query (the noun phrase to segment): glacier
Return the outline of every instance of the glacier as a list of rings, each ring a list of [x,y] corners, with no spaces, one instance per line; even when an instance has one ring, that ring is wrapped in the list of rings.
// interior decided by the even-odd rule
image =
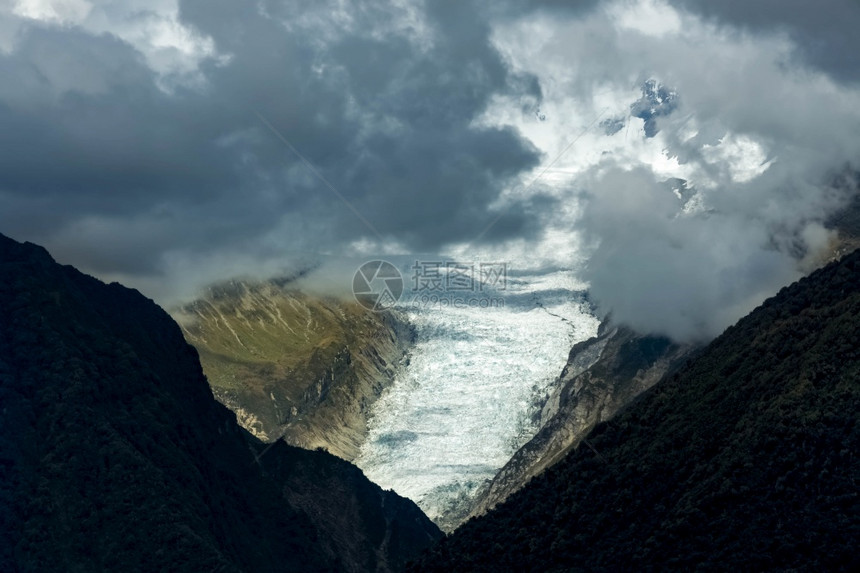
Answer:
[[[414,500],[430,518],[449,530],[468,509],[474,496],[536,431],[536,416],[551,384],[557,379],[573,344],[596,335],[599,324],[586,298],[585,289],[570,270],[555,270],[509,277],[504,289],[487,294],[501,299],[505,303],[491,308],[433,305],[407,306],[405,311],[416,328],[416,340],[408,364],[372,408],[368,436],[355,463],[377,484]]]

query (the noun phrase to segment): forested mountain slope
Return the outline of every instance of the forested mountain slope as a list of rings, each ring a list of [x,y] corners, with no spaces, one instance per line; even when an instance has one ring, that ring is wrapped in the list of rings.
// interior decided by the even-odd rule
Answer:
[[[370,483],[357,468],[325,452],[306,452],[279,442],[269,449],[237,425],[235,416],[213,398],[193,347],[185,342],[179,328],[162,309],[139,293],[116,284],[109,285],[54,262],[40,246],[18,243],[0,235],[0,544],[0,571],[386,571],[399,569],[402,563],[441,534],[414,504]]]

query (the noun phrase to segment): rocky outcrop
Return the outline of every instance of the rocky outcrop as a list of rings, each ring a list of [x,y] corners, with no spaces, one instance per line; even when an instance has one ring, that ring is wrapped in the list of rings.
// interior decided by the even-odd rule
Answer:
[[[0,235],[0,562],[0,571],[217,571],[221,572],[332,571],[395,571],[442,534],[413,503],[371,483],[356,467],[328,453],[302,450],[283,443],[264,444],[237,425],[235,415],[213,398],[194,348],[186,343],[177,324],[151,300],[118,284],[106,285],[71,268],[57,265],[44,250],[32,244],[20,244]]]
[[[860,248],[860,172],[844,174],[840,177],[835,185],[838,188],[850,188],[855,190],[853,197],[846,207],[832,215],[825,224],[828,228],[836,232],[832,240],[824,262],[830,262],[838,259]]]
[[[172,311],[188,341],[199,350],[203,367],[216,398],[235,412],[242,426],[263,441],[273,441],[282,437],[290,444],[311,449],[320,447],[347,460],[354,459],[366,435],[367,417],[372,404],[405,363],[415,333],[401,316],[393,312],[375,313],[367,311],[354,302],[313,297],[293,289],[288,279],[256,282],[234,280],[210,287],[206,296]]]
[[[481,515],[524,486],[529,480],[557,462],[579,445],[588,432],[599,423],[607,420],[683,362],[694,350],[693,346],[676,344],[665,338],[639,335],[624,327],[615,327],[605,323],[596,337],[575,345],[570,352],[568,362],[554,385],[540,413],[539,430],[535,436],[517,451],[511,459],[495,476],[472,510],[471,516]]]

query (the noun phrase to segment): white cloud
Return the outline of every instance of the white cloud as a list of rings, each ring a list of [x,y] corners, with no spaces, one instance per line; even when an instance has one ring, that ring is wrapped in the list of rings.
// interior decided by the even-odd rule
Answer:
[[[14,4],[13,13],[21,17],[51,22],[66,23],[76,23],[85,19],[93,8],[93,4],[85,0],[17,0]]]
[[[682,20],[677,11],[662,0],[620,0],[609,4],[607,11],[619,29],[635,31],[645,35],[659,37],[680,32],[682,28]]]
[[[48,25],[77,27],[94,34],[111,34],[130,44],[142,54],[150,68],[159,75],[159,85],[167,91],[178,83],[199,84],[205,79],[199,72],[199,66],[202,61],[213,58],[225,63],[229,56],[218,52],[213,40],[180,22],[177,0],[128,0],[124,1],[104,0],[17,0],[12,7],[11,14],[21,19],[20,25],[30,21]],[[12,39],[6,39],[7,51],[12,48]]]
[[[749,137],[742,135],[726,134],[716,145],[704,144],[701,149],[704,160],[713,165],[723,166],[728,170],[731,181],[739,183],[745,183],[751,181],[764,173],[775,160],[767,160],[767,154],[763,146],[758,142]]]
[[[521,110],[521,102],[497,97],[480,120],[488,124],[514,125],[546,154],[544,163],[524,179],[531,180],[598,116],[624,123],[614,134],[592,125],[531,191],[552,194],[569,204],[584,190],[590,197],[579,214],[562,210],[546,224],[550,232],[567,228],[570,248],[559,248],[556,234],[537,250],[567,256],[585,241],[596,247],[586,274],[605,310],[637,327],[687,339],[711,337],[798,274],[829,241],[820,222],[846,199],[826,185],[834,172],[860,159],[860,89],[834,81],[796,59],[796,46],[781,32],[756,35],[708,23],[690,13],[679,13],[662,1],[617,1],[582,18],[540,14],[497,23],[492,39],[515,69],[538,76],[544,99],[534,103],[547,118],[544,122]],[[631,117],[631,103],[640,98],[643,81],[651,78],[679,92],[678,108],[656,119],[657,136],[646,138],[642,119]],[[691,199],[672,196],[662,181],[672,177],[688,180],[698,191]]]

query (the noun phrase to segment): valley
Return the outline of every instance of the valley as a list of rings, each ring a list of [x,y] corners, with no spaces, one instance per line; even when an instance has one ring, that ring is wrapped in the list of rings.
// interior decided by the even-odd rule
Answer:
[[[697,355],[702,345],[675,343],[665,337],[644,335],[595,317],[573,271],[556,270],[518,275],[506,284],[501,308],[402,307],[382,313],[367,312],[353,301],[314,296],[295,289],[288,280],[230,281],[209,287],[205,296],[172,311],[187,340],[196,347],[215,396],[234,411],[244,427],[266,442],[282,437],[290,444],[311,449],[320,447],[358,465],[373,482],[413,500],[443,531],[450,532],[472,517],[483,515],[571,453],[596,425],[610,420],[643,393]],[[844,210],[836,236],[823,260],[837,258],[852,247],[855,235],[851,224],[857,208]]]
[[[452,359],[472,364],[451,336],[452,314],[431,317],[409,314],[410,324],[396,323],[411,346],[397,345],[381,314],[353,320],[410,357],[372,392],[376,399],[362,411],[367,424],[355,466],[340,457],[252,437],[209,392],[195,351],[181,340],[193,336],[217,349],[247,352],[239,363],[249,372],[265,358],[275,367],[301,363],[278,360],[278,310],[293,309],[310,331],[294,338],[307,348],[346,330],[348,311],[270,283],[234,283],[230,292],[184,307],[209,320],[210,331],[178,326],[152,302],[116,284],[107,286],[68,267],[57,266],[43,250],[0,237],[0,268],[6,280],[0,294],[4,413],[21,424],[3,426],[3,460],[15,480],[3,483],[4,543],[16,553],[0,552],[0,561],[53,568],[80,563],[103,563],[133,571],[150,546],[177,543],[153,562],[168,564],[180,556],[192,569],[253,570],[436,571],[567,570],[576,563],[599,569],[620,564],[633,568],[655,563],[686,567],[698,563],[773,564],[791,568],[803,563],[838,570],[852,561],[847,550],[857,538],[857,383],[857,314],[860,250],[784,289],[707,346],[682,345],[605,322],[599,328],[581,298],[574,308],[559,303],[577,299],[547,280],[521,283],[513,289],[532,309],[511,307],[506,314],[463,317],[471,325],[491,325],[494,338],[464,337],[470,349],[510,348],[515,331],[509,317],[524,313],[543,327],[560,323],[573,345],[562,373],[520,390],[523,401],[503,401],[517,386],[470,388],[482,400],[467,402],[454,367],[437,361],[447,348]],[[304,429],[336,448],[342,418],[328,417],[324,399],[304,401],[309,425],[296,424],[289,439],[300,440]],[[424,427],[418,414],[456,392],[446,409],[467,408],[474,418],[432,411]],[[501,452],[481,473],[450,461]],[[520,331],[536,345],[523,355],[537,362],[548,346],[534,331]],[[398,454],[375,466],[363,456],[374,448]],[[428,493],[406,499],[387,489],[390,483]],[[297,379],[306,386],[283,389],[284,396],[308,397],[308,379]],[[488,445],[483,431],[508,435],[506,445]],[[41,536],[40,531],[62,532],[69,539],[63,546]],[[522,376],[522,362],[510,359],[500,365]],[[140,505],[114,513],[128,495]],[[417,431],[382,425],[386,424],[409,422]],[[167,521],[184,524],[174,530],[160,530]],[[408,453],[417,441],[426,455]],[[296,327],[285,319],[280,326],[296,334]],[[445,539],[427,515],[450,533]],[[56,366],[44,369],[46,351]],[[354,384],[361,370],[344,377]],[[477,486],[462,486],[474,474]],[[200,517],[214,510],[212,523]]]
[[[808,2],[671,0],[480,1],[9,0],[0,8],[0,573],[556,573],[696,571],[860,572],[860,33],[860,0]]]
[[[414,503],[372,483],[355,466],[326,452],[301,449],[284,443],[265,444],[238,426],[235,415],[213,398],[194,348],[185,342],[179,327],[164,310],[138,292],[115,283],[108,285],[71,267],[57,264],[43,248],[0,236],[0,460],[0,571],[243,571],[388,572],[400,569],[442,534]]]
[[[611,419],[598,424],[579,446],[488,513],[470,521],[424,554],[411,571],[558,571],[581,570],[723,570],[728,569],[853,571],[858,565],[856,548],[860,533],[860,496],[856,487],[860,469],[860,428],[857,423],[860,393],[860,250],[781,290],[668,375]]]
[[[171,310],[189,343],[195,346],[215,397],[236,413],[241,424],[258,438],[271,442],[282,436],[289,444],[311,449],[320,447],[358,465],[372,481],[412,499],[443,529],[453,530],[471,511],[495,474],[537,430],[537,415],[572,344],[597,334],[597,324],[571,271],[556,271],[512,277],[497,294],[506,303],[499,308],[404,307],[381,313],[367,312],[353,301],[320,297],[298,291],[289,280],[229,281],[208,287],[201,298]]]

